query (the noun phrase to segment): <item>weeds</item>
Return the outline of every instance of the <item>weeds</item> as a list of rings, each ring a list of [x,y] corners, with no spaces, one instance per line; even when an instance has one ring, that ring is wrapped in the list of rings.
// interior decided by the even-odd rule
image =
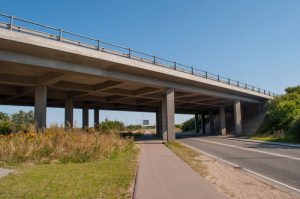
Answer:
[[[45,129],[43,133],[37,133],[34,127],[30,129],[27,133],[21,132],[4,135],[0,135],[0,165],[13,165],[19,163],[32,163],[36,164],[45,163],[62,163],[71,162],[78,163],[104,159],[114,155],[120,151],[129,149],[129,148],[133,147],[133,141],[130,139],[123,139],[117,134],[105,134],[94,131],[89,131],[87,132],[80,129],[66,129],[56,126],[51,126],[49,129]]]

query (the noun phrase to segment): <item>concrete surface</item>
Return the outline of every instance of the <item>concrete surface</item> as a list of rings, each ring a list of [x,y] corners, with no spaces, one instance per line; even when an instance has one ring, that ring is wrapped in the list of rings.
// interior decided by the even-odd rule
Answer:
[[[300,190],[300,149],[288,146],[282,146],[264,143],[248,142],[236,140],[220,138],[216,137],[199,137],[195,138],[183,138],[179,140],[186,144],[201,150],[217,157],[238,165],[244,168],[255,172]]]
[[[13,169],[8,169],[0,168],[0,178],[1,178],[5,176],[14,171]]]
[[[165,145],[150,141],[142,144],[141,156],[135,188],[134,199],[182,199],[186,198],[191,199],[201,198],[206,199],[225,198],[217,192],[215,188],[193,170],[182,160],[165,146]]]

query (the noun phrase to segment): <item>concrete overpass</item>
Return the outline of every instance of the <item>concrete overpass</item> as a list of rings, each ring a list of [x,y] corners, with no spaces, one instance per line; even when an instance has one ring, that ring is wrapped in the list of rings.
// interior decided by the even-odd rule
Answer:
[[[83,108],[83,126],[88,126],[88,109],[95,109],[94,123],[97,127],[99,120],[99,110],[116,110],[156,112],[157,130],[165,140],[175,140],[174,113],[196,114],[196,122],[202,121],[202,134],[207,131],[204,124],[208,123],[210,133],[220,133],[224,136],[229,130],[238,134],[242,132],[242,126],[244,119],[253,117],[261,112],[266,101],[273,98],[273,93],[265,90],[177,63],[128,48],[112,44],[96,39],[83,36],[67,31],[29,21],[11,16],[0,14],[0,103],[6,105],[34,106],[34,114],[38,129],[46,127],[46,107],[65,107],[65,122],[73,125],[73,108]],[[195,131],[200,132],[199,123]]]

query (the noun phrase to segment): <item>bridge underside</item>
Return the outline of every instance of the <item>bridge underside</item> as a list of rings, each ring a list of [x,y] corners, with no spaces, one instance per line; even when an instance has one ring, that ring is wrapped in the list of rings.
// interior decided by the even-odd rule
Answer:
[[[58,107],[65,108],[65,122],[72,125],[73,121],[73,108],[83,109],[83,125],[88,127],[88,118],[87,109],[95,109],[95,127],[99,122],[99,110],[111,110],[134,111],[155,112],[157,115],[157,132],[164,136],[164,139],[170,140],[174,139],[174,113],[191,114],[195,114],[197,118],[196,132],[208,133],[214,134],[221,133],[226,134],[226,125],[228,133],[229,130],[240,132],[241,120],[242,115],[253,114],[258,112],[258,104],[254,103],[208,95],[170,88],[155,86],[141,82],[130,81],[106,77],[102,77],[67,71],[50,69],[29,65],[4,61],[0,61],[0,104],[8,105],[34,106],[36,121],[40,128],[46,127],[46,107]],[[202,120],[202,129],[198,126]],[[203,116],[199,118],[198,114]]]
[[[215,134],[219,133],[223,135],[229,132],[242,133],[242,124],[246,119],[258,114],[262,109],[262,104],[271,97],[263,93],[235,86],[229,83],[219,82],[163,66],[145,62],[119,54],[92,49],[88,49],[64,42],[59,42],[51,38],[35,37],[34,35],[0,29],[0,105],[11,105],[34,106],[35,118],[38,129],[46,127],[46,107],[60,107],[65,108],[65,124],[73,125],[73,108],[83,109],[83,127],[88,126],[88,109],[95,109],[95,128],[99,123],[99,110],[143,111],[156,113],[157,132],[166,140],[175,140],[174,113],[191,114],[196,114],[196,132]],[[202,125],[200,129],[200,120]]]

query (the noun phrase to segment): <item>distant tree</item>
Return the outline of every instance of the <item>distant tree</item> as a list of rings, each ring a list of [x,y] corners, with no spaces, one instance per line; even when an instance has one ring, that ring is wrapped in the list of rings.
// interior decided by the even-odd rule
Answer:
[[[102,122],[101,122],[99,126],[101,131],[105,133],[117,133],[123,130],[124,130],[125,126],[123,122],[118,121],[114,121],[106,120]]]
[[[31,109],[29,112],[25,112],[21,110],[19,112],[12,114],[12,122],[14,126],[14,130],[17,131],[23,131],[27,132],[32,124],[33,126],[34,124],[34,117],[33,112]]]
[[[11,119],[10,118],[8,114],[0,112],[0,121],[7,120]]]
[[[267,132],[272,133],[278,130],[284,130],[285,132],[289,132],[294,135],[298,133],[296,129],[299,129],[300,115],[300,85],[295,87],[290,87],[286,88],[286,94],[277,97],[269,102],[267,108],[267,112],[266,117],[259,131],[263,133]]]
[[[192,118],[188,120],[183,123],[181,128],[183,132],[184,131],[191,131],[195,130],[195,117]]]
[[[300,94],[300,84],[299,86],[291,87],[289,87],[285,89],[286,93],[291,93],[295,92]]]
[[[0,112],[0,134],[7,134],[12,132],[12,126],[13,126],[11,122],[10,116],[8,114]]]

